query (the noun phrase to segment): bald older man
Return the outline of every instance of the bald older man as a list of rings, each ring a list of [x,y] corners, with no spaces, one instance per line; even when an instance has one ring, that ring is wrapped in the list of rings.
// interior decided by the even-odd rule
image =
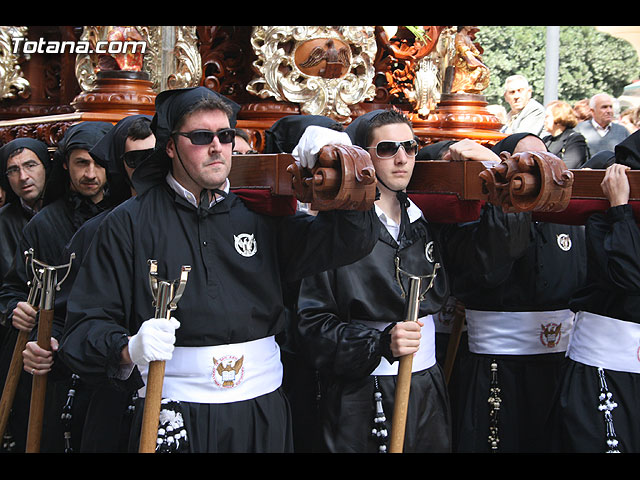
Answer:
[[[507,115],[507,119],[502,131],[508,134],[528,132],[540,136],[544,127],[545,109],[539,102],[532,98],[532,88],[526,78],[521,75],[514,75],[507,78],[504,85],[504,95],[505,101],[510,105],[510,110]]]
[[[589,104],[592,115],[592,119],[583,121],[576,126],[575,130],[581,133],[586,138],[590,156],[602,151],[614,151],[616,145],[629,136],[628,130],[623,126],[614,122],[614,99],[608,94],[602,92],[591,97]]]

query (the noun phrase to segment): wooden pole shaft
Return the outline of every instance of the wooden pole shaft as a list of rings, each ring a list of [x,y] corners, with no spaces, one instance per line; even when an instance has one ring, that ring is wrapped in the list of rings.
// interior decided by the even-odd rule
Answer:
[[[165,361],[152,361],[149,366],[144,408],[140,441],[139,446],[139,453],[154,453],[156,448],[159,420],[159,416],[161,408],[162,394],[162,390],[164,381]]]
[[[19,330],[8,371],[0,401],[0,438],[3,437],[7,426],[9,417],[13,404],[23,365],[22,353],[28,340],[29,332],[25,331]]]
[[[30,408],[26,446],[26,453],[38,453],[40,450],[40,445],[42,433],[46,396],[47,374],[33,376]],[[41,310],[39,315],[37,345],[46,350],[51,350],[51,336],[53,316],[53,310]]]
[[[399,364],[398,377],[396,387],[395,399],[392,423],[390,445],[390,453],[402,453],[404,444],[408,406],[412,374],[413,354],[400,357]]]

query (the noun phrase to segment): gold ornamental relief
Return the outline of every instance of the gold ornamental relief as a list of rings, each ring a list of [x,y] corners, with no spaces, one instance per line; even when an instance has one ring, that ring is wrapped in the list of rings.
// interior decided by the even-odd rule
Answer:
[[[28,28],[24,26],[0,26],[0,99],[28,98],[31,93],[31,87],[29,81],[23,76],[23,72],[19,65],[19,60],[20,54],[15,51],[15,45],[26,38]],[[30,55],[26,54],[23,56],[28,60]]]
[[[123,30],[126,40],[133,40],[145,43],[144,54],[133,60],[130,56],[125,59],[129,62],[122,67],[121,59],[116,59],[122,69],[141,70],[148,73],[154,91],[195,86],[199,83],[202,72],[198,47],[197,35],[194,26],[140,26],[128,27],[106,26],[85,26],[80,39],[95,47],[98,42],[104,42],[116,37],[114,31]],[[76,55],[76,77],[81,88],[85,92],[90,91],[95,87],[100,61],[105,59],[94,53],[84,53]]]
[[[302,113],[327,116],[342,122],[349,122],[351,118],[351,106],[373,98],[375,94],[373,61],[376,53],[376,44],[373,27],[365,26],[332,27],[328,26],[255,26],[252,33],[251,43],[257,58],[253,65],[261,75],[247,84],[247,91],[262,98],[272,97],[277,100],[299,104]]]

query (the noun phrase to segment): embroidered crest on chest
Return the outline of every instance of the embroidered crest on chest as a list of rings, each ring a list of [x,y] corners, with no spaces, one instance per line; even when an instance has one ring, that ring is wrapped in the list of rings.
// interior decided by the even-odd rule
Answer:
[[[558,245],[563,251],[567,251],[571,249],[572,245],[571,237],[567,234],[563,233],[564,234],[558,234],[557,237],[557,241]]]
[[[234,235],[234,245],[237,252],[241,255],[245,257],[250,257],[256,254],[257,250],[257,243],[254,234],[242,233],[238,235]]]

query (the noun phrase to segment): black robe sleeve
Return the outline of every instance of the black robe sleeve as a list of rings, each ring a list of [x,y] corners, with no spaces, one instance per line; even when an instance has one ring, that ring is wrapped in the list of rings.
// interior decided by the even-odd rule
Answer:
[[[344,378],[361,378],[373,371],[385,354],[392,362],[389,346],[389,336],[381,331],[359,323],[343,321],[344,316],[340,315],[334,294],[335,286],[335,270],[306,278],[302,282],[300,292],[300,305],[298,329],[300,335],[303,354],[316,369],[329,372],[333,375]]]
[[[622,320],[638,323],[638,311],[640,311],[640,233],[630,204],[610,208],[605,212],[592,215],[586,223],[587,259],[587,278],[585,287],[575,293],[571,301],[571,308],[575,311],[586,311]]]

